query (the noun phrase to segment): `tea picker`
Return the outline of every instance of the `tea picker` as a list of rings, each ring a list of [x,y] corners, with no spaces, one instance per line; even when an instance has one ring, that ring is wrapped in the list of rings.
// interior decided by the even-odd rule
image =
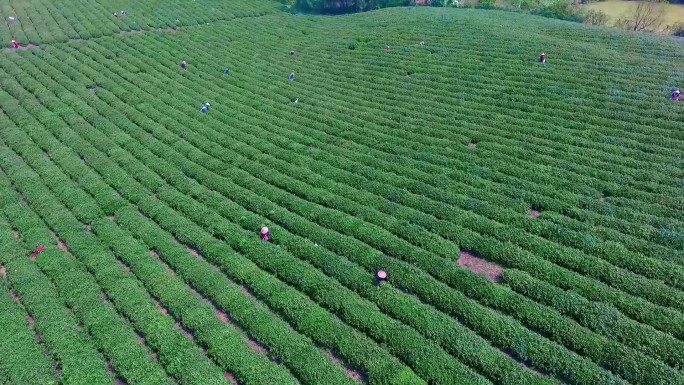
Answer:
[[[387,273],[383,270],[379,270],[376,275],[376,287],[379,288],[383,281],[384,282],[387,278]]]
[[[679,89],[677,89],[672,93],[672,97],[671,95],[673,101],[679,101],[679,100],[681,93]]]
[[[19,48],[19,44],[17,40],[12,40],[11,42],[13,47],[16,49]]]
[[[291,50],[290,53],[291,56],[295,56],[295,51],[293,50]]]
[[[543,53],[540,55],[539,62],[542,63],[546,63],[546,57],[545,53]]]
[[[30,256],[35,259],[40,253],[45,251],[46,250],[44,246],[38,246],[31,254]]]
[[[289,76],[289,80],[292,81],[294,81],[295,77],[295,75],[294,71],[292,71]]]
[[[185,60],[181,62],[181,68],[185,70],[187,67],[187,63]]]
[[[389,45],[388,44],[385,48],[386,52],[390,52],[391,49]]]
[[[231,69],[227,68],[224,70],[224,74],[226,75],[230,75],[230,70]]]
[[[204,112],[203,113],[208,111],[210,107],[210,103],[205,103],[205,104],[200,110],[200,112]]]
[[[420,44],[421,47],[424,47],[425,45],[425,41],[421,41]]]
[[[261,229],[260,233],[261,239],[268,242],[271,236],[270,230],[265,226],[264,225]]]

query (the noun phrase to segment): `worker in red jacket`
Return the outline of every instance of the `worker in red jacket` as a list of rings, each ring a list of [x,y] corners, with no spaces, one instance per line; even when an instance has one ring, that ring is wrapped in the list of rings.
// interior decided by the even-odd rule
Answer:
[[[46,250],[44,246],[38,246],[30,255],[30,259],[35,260],[37,259],[38,255]]]
[[[14,40],[11,41],[13,46],[15,49],[19,48],[19,44],[18,41]]]

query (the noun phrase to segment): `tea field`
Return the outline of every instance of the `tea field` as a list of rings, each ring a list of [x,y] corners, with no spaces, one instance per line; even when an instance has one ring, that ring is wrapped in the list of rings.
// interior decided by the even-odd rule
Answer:
[[[112,0],[86,1],[2,0],[0,10],[7,23],[0,38],[5,47],[15,38],[23,47],[0,51],[0,384],[35,385],[231,385],[494,385],[684,385],[684,105],[669,99],[672,89],[684,86],[684,46],[681,40],[591,27],[519,14],[466,9],[396,8],[337,17],[284,14],[276,1],[142,1],[134,5]],[[267,242],[258,237],[261,226],[268,226],[273,237]],[[376,287],[376,271],[387,271],[387,281]],[[549,58],[545,65],[537,61],[541,51]]]

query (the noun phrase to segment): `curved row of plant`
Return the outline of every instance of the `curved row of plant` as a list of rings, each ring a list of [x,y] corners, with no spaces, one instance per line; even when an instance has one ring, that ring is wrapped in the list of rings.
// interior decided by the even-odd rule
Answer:
[[[394,369],[390,370],[391,366],[396,367],[396,364],[388,365],[391,361],[383,365],[381,372],[384,378],[388,378],[387,382],[379,382],[382,383],[392,383],[392,381],[400,381],[396,383],[409,383],[414,384],[416,380],[406,369],[402,370]],[[352,336],[340,324],[331,328],[326,328],[320,329],[316,327],[308,333],[316,333],[319,340],[325,336],[325,340],[334,337],[338,338],[339,333],[345,333],[349,336]],[[351,351],[356,352],[356,362],[361,357],[368,357],[366,360],[370,359],[370,357],[377,356],[377,352],[371,354],[367,348],[361,348],[369,342],[359,341],[351,345]],[[297,323],[306,322],[306,318],[301,320],[301,316],[319,318],[323,315],[318,311],[313,313],[305,312],[302,314],[295,313]],[[280,289],[282,292],[287,293],[291,296],[294,294],[290,291]],[[355,339],[347,337],[347,341],[344,346]],[[78,142],[77,138],[71,138],[73,139],[70,143]],[[302,304],[302,299],[300,298],[295,301]],[[90,148],[90,146],[85,146],[81,149]],[[86,219],[91,215],[85,214]],[[292,304],[292,301],[287,302]],[[256,290],[254,286],[251,287]],[[283,312],[285,309],[281,309]]]
[[[312,366],[312,361],[313,357],[309,354],[298,357],[289,356],[290,360],[300,360],[307,363],[309,370],[306,366],[302,366],[302,369],[306,369],[311,374],[318,373],[318,380],[322,380],[320,373],[326,373],[330,369],[326,370],[319,366]],[[316,330],[320,337],[321,333],[322,333],[332,338],[343,331],[334,332],[335,329],[328,329]],[[92,218],[92,221],[102,216],[100,215],[93,215],[92,211],[98,206],[91,206],[92,210],[83,210],[86,211],[83,215],[84,218]],[[356,345],[356,349],[359,353],[357,354],[368,356],[366,352],[368,350],[362,348],[357,344],[362,342],[360,340]],[[399,373],[395,370],[389,370],[388,365],[384,365],[383,369],[385,369],[384,376],[392,376],[392,373]],[[404,372],[404,374],[398,375],[398,378],[404,377],[408,378],[409,383],[414,383],[409,374]],[[293,353],[288,350],[283,350],[282,354],[286,354],[285,358]],[[79,201],[83,202],[87,202],[91,200],[84,197]],[[341,378],[336,380],[329,383],[341,383]],[[70,143],[78,143],[78,139],[74,138]],[[322,315],[315,312],[316,317],[320,317]],[[312,316],[314,315],[304,313],[308,316]],[[338,330],[341,327],[337,326]],[[89,147],[88,145],[83,147]],[[312,382],[316,384],[316,381]],[[300,298],[299,302],[301,302]]]
[[[38,45],[66,42],[71,39],[90,39],[115,34],[121,31],[168,28],[177,28],[183,26],[193,26],[238,18],[262,16],[277,11],[277,3],[272,1],[233,2],[229,4],[215,5],[175,0],[160,5],[155,3],[143,2],[127,4],[122,15],[119,2],[109,0],[105,1],[87,2],[79,0],[67,0],[57,4],[43,0],[33,0],[29,2],[15,2],[0,9],[0,14],[9,28],[0,30],[0,48],[11,47],[11,40],[17,40],[23,45],[31,44]],[[113,16],[114,11],[118,13],[118,17]]]
[[[35,321],[34,326],[47,350],[55,361],[59,363],[61,372],[61,381],[65,384],[112,384],[115,379],[107,372],[104,360],[84,330],[79,328],[79,323],[74,315],[66,306],[55,289],[44,276],[22,251],[27,249],[19,248],[7,226],[3,226],[2,237],[2,262],[8,272],[8,281],[20,299],[27,312]],[[35,366],[40,371],[41,360],[28,363]],[[49,377],[48,373],[43,373],[42,376]],[[3,166],[5,173],[9,171]],[[41,370],[48,370],[44,366]],[[30,376],[31,372],[25,373]]]
[[[35,332],[27,320],[27,315],[21,306],[14,301],[10,294],[10,287],[4,277],[0,282],[0,370],[6,378],[4,383],[48,383],[56,379],[54,369],[43,347],[35,339]],[[1,219],[3,251],[6,244],[10,244],[11,228],[4,218]],[[9,274],[14,274],[11,270]]]
[[[21,169],[21,164],[17,164],[15,169],[4,167],[12,176],[16,173],[24,179],[14,179],[15,183],[20,186],[32,205],[44,205],[50,208],[50,218],[56,222],[50,224],[56,227],[75,254],[98,279],[104,293],[115,303],[123,303],[119,309],[142,332],[146,342],[158,355],[168,373],[183,383],[199,383],[225,384],[224,371],[209,360],[199,347],[195,346],[176,328],[174,319],[161,313],[144,288],[122,269],[114,256],[109,253],[103,253],[103,246],[92,237],[87,237],[83,231],[83,225],[76,223],[74,218],[64,210],[43,185],[35,183],[39,178],[27,169]],[[146,371],[141,366],[142,373],[134,371],[146,360],[134,360],[130,356],[112,362],[131,383],[158,383],[159,379],[146,378],[145,375],[155,373]],[[99,297],[100,291],[92,289],[90,295],[96,295],[99,302],[105,303]],[[35,155],[39,154],[40,150],[23,146],[24,151],[36,151]],[[49,167],[47,162],[42,164],[48,170],[55,171],[55,166]],[[183,365],[172,364],[182,356]],[[35,161],[44,158],[42,155],[28,159]],[[52,172],[52,178],[59,178],[59,173]],[[5,157],[9,155],[8,150],[3,148]],[[217,339],[216,343],[225,343],[225,340]],[[88,259],[83,259],[83,254],[89,255]],[[170,305],[171,311],[179,309]],[[109,343],[121,342],[115,339]],[[160,290],[153,294],[160,295]],[[27,187],[33,185],[33,189]]]
[[[148,107],[146,106],[142,106],[142,107],[144,111],[145,107]],[[131,66],[131,68],[135,68],[135,66]],[[221,164],[217,164],[218,167]],[[92,116],[88,116],[91,118],[92,118]],[[194,156],[200,155],[198,154]],[[188,100],[189,102],[189,99],[185,99]],[[159,116],[156,117],[159,118]],[[81,111],[83,111],[82,109]]]
[[[635,266],[636,266],[636,265],[635,264]]]

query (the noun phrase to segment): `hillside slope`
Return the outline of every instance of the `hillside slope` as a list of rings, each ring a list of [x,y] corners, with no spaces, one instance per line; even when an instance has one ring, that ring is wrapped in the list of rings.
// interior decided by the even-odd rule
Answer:
[[[682,41],[501,12],[453,9],[442,22],[442,9],[398,8],[341,17],[277,14],[275,2],[237,3],[245,18],[230,10],[209,24],[186,23],[170,32],[164,19],[151,17],[141,34],[119,33],[116,28],[75,41],[60,37],[27,50],[0,52],[0,296],[6,327],[0,328],[0,382],[11,384],[307,384],[492,384],[661,385],[684,384],[684,155],[683,106],[668,99],[673,87],[684,86]],[[165,2],[163,14],[185,11],[194,21],[190,6]],[[258,236],[260,227],[269,226],[273,238],[264,243]],[[376,289],[375,272],[386,270],[389,279]],[[544,65],[536,61],[542,51],[550,60]]]

